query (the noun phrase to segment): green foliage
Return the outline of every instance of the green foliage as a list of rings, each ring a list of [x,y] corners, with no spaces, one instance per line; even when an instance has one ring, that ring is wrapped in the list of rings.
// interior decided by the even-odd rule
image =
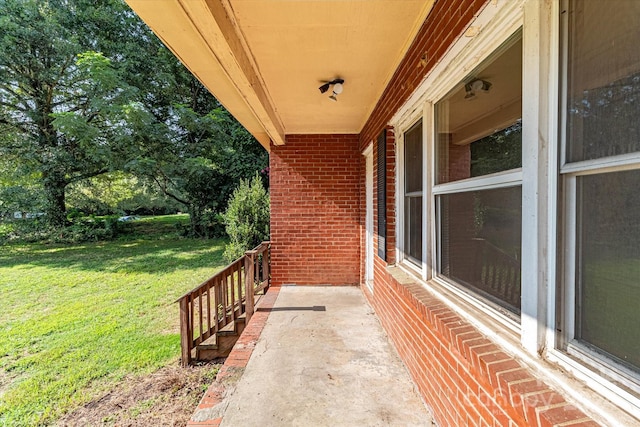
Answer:
[[[97,186],[90,178],[121,171],[137,176],[147,188],[151,184],[164,195],[163,200],[156,195],[152,211],[160,204],[175,213],[177,204],[191,215],[190,235],[207,237],[211,235],[208,219],[223,209],[239,179],[250,177],[267,166],[267,153],[255,140],[205,89],[121,0],[0,0],[0,159],[23,170],[22,174],[37,180],[38,204],[50,225],[61,228],[66,225],[65,211],[69,205],[96,213],[106,213],[121,208],[112,193],[82,190]],[[15,210],[30,210],[22,201],[13,196],[10,203]],[[144,195],[136,194],[137,200],[150,199],[148,190]],[[0,194],[5,186],[0,175]],[[16,188],[26,188],[20,181]]]
[[[42,187],[38,179],[37,174],[33,174],[24,168],[15,165],[5,157],[0,156],[0,218],[5,217],[12,217],[14,212],[32,213],[37,212],[41,212],[45,203],[43,198]]]
[[[103,215],[119,214],[140,215],[152,215],[176,213],[181,210],[181,205],[164,195],[157,192],[153,184],[144,179],[122,172],[112,172],[72,184],[68,187],[67,198],[67,206],[80,210],[88,214]]]
[[[126,165],[128,170],[155,183],[160,191],[180,204],[189,212],[191,220],[189,235],[196,237],[209,237],[218,235],[210,220],[225,207],[229,197],[240,179],[250,178],[257,171],[265,168],[268,162],[268,155],[252,136],[225,110],[215,103],[199,99],[199,83],[194,81],[192,85],[194,90],[185,94],[185,102],[189,101],[191,106],[175,105],[171,113],[162,123],[144,106],[132,105],[128,110],[128,121],[133,127],[132,135],[145,135],[145,144],[139,144],[136,156]],[[185,86],[189,86],[190,75],[185,77]]]
[[[239,185],[233,192],[226,210],[223,215],[226,231],[230,240],[225,248],[224,257],[226,261],[230,262],[242,256],[245,251],[254,248],[263,241],[269,240],[269,227],[270,213],[269,196],[263,185],[260,175],[256,174],[252,180],[241,180]]]
[[[77,243],[91,241],[101,241],[112,240],[129,230],[129,223],[119,222],[117,216],[99,218],[92,216],[84,216],[80,211],[71,210],[67,218],[67,224],[63,227],[52,227],[40,218],[28,219],[13,221],[7,226],[0,228],[0,244],[15,242],[32,243],[36,242],[47,243]]]
[[[130,51],[123,49],[114,49],[116,41],[120,41],[120,48],[135,35],[129,33],[135,20],[121,1],[63,0],[0,0],[0,119],[0,155],[37,173],[42,186],[48,223],[61,227],[65,221],[65,189],[68,184],[118,167],[118,163],[126,149],[118,144],[119,139],[114,137],[119,131],[117,124],[122,122],[120,108],[134,93],[127,77],[128,70],[116,58],[128,58]]]
[[[0,246],[0,369],[2,377],[0,405],[0,426],[22,426],[53,425],[62,414],[84,404],[116,386],[125,378],[131,378],[177,362],[179,352],[178,309],[172,302],[181,294],[196,286],[223,266],[222,255],[224,241],[201,241],[168,236],[164,232],[186,216],[138,220],[131,225],[145,229],[136,240],[91,243],[71,246],[33,244]]]

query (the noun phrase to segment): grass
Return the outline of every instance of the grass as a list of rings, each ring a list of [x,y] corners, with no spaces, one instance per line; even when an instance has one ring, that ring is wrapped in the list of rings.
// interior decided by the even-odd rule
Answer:
[[[88,401],[111,387],[127,375],[148,373],[175,361],[179,354],[178,308],[175,299],[210,276],[222,266],[223,240],[198,240],[179,238],[176,233],[175,223],[185,221],[183,215],[170,218],[146,219],[133,224],[134,234],[125,240],[67,245],[24,244],[0,246],[0,377],[0,426],[50,425],[64,413]]]

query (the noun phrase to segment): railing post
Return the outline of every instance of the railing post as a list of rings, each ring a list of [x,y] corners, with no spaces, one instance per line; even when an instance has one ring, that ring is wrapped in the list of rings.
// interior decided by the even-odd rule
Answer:
[[[255,271],[254,267],[255,263],[254,256],[254,251],[247,251],[244,256],[245,274],[245,299],[246,320],[247,325],[254,311],[254,291]]]
[[[270,253],[270,242],[266,241],[261,244],[267,246],[263,253],[262,263],[262,267],[263,277],[261,278],[261,282],[266,280],[267,284],[265,288],[265,294],[270,285],[270,273],[269,269]]]
[[[181,363],[184,368],[189,365],[191,361],[191,352],[193,340],[189,309],[188,295],[180,299],[180,321],[181,343]]]

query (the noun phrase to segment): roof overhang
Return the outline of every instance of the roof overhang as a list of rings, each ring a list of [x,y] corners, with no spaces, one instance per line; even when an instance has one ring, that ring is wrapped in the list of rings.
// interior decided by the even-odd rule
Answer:
[[[284,144],[286,134],[314,134],[359,133],[431,8],[433,0],[200,0],[125,0],[163,42],[267,150],[271,141],[276,145]],[[331,91],[322,95],[318,89],[323,83],[336,78],[345,79],[344,90],[335,103],[328,99]]]

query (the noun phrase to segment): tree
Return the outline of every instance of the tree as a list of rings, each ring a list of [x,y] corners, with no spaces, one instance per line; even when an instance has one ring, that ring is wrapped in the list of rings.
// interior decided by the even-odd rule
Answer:
[[[471,146],[471,176],[480,176],[520,167],[522,166],[522,120],[517,120],[514,124],[472,143]]]
[[[122,76],[122,72],[100,49],[114,46],[106,38],[120,36],[128,27],[123,21],[130,20],[121,1],[61,0],[0,0],[0,115],[0,154],[30,168],[39,175],[46,201],[45,210],[50,224],[59,226],[65,223],[65,190],[68,184],[117,168],[116,161],[125,149],[117,145],[113,135],[118,132],[119,107],[131,94],[130,87]]]
[[[23,169],[12,164],[5,158],[0,157],[0,219],[3,216],[11,215],[15,212],[39,212],[40,208],[43,204],[42,197],[42,189],[36,176],[30,174]]]
[[[128,122],[133,125],[131,136],[144,138],[137,145],[137,154],[127,166],[129,171],[153,181],[162,192],[184,206],[190,215],[191,235],[204,237],[208,236],[208,217],[224,209],[231,194],[240,179],[251,177],[258,170],[264,169],[268,162],[267,153],[243,127],[225,110],[216,101],[213,106],[209,100],[200,100],[198,94],[205,90],[190,74],[184,76],[185,83],[176,85],[176,93],[180,92],[179,87],[191,87],[191,91],[183,94],[183,104],[175,104],[169,109],[166,117],[161,121],[144,106],[139,105],[129,110]]]
[[[108,172],[123,171],[135,174],[144,181],[153,182],[164,194],[185,206],[191,215],[193,234],[202,235],[205,213],[221,211],[239,178],[247,178],[267,165],[267,154],[246,130],[238,124],[121,0],[0,0],[0,155],[37,176],[43,191],[48,222],[56,228],[65,224],[66,192],[69,187]]]

